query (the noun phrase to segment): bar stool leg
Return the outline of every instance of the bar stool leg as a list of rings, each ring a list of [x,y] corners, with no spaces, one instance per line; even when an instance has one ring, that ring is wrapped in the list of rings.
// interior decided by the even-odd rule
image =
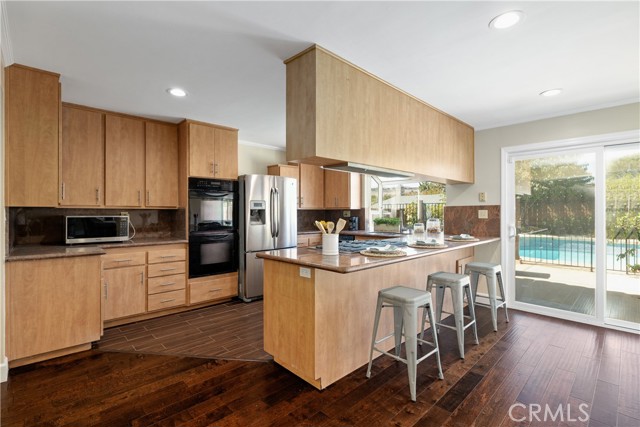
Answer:
[[[500,290],[503,302],[504,303],[502,307],[503,307],[506,319],[506,322],[509,322],[509,318],[507,308],[506,299],[506,295],[503,284],[501,272],[499,270],[496,274],[497,280]]]
[[[471,293],[470,287],[465,287],[465,291],[467,296],[468,305],[471,319],[473,323],[472,327],[473,327],[474,336],[475,340],[475,344],[479,344],[478,336],[477,331],[477,324],[475,312],[475,306]]]
[[[401,308],[403,315],[406,355],[407,364],[411,397],[412,401],[416,402],[416,379],[417,357],[417,335],[415,313],[417,314],[417,307],[407,304],[403,304]]]
[[[368,367],[366,375],[367,378],[370,378],[371,373],[372,359],[379,323],[380,316],[382,308],[382,300],[380,296],[378,296],[375,316],[374,323],[373,332],[370,351],[370,355]]]
[[[495,274],[488,274],[484,277],[486,277],[487,286],[489,297],[491,314],[493,327],[494,331],[498,331],[497,324],[497,316],[496,283]]]
[[[475,271],[469,271],[469,270],[468,266],[465,266],[465,273],[463,274],[469,275],[470,279],[470,284],[474,301],[475,301],[477,294],[477,290],[479,282],[479,273]]]
[[[437,350],[436,352],[436,356],[439,374],[439,379],[444,379],[439,351],[439,347],[437,335],[434,320],[434,316],[432,306],[428,305],[425,309],[426,314],[428,311],[429,320],[432,332],[433,341],[434,345]],[[424,322],[423,320],[422,335],[424,332]]]
[[[403,320],[404,312],[403,307],[394,305],[393,307],[394,319],[394,328],[395,350],[395,355],[400,357],[402,338]]]
[[[458,287],[449,287],[451,293],[454,312],[455,327],[456,329],[458,345],[461,359],[464,359],[464,314],[463,309],[464,305],[463,298],[463,292],[465,291]],[[438,308],[439,311],[442,308]],[[438,323],[440,320],[438,318]]]
[[[441,323],[443,306],[444,299],[445,287],[441,285],[436,285],[436,323],[437,333],[441,332],[439,324]]]

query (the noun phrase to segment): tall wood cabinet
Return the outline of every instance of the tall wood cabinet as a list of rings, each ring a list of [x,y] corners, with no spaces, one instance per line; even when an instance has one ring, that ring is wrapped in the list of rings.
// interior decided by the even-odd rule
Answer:
[[[180,138],[184,143],[188,164],[186,169],[188,176],[227,179],[238,179],[238,150],[237,129],[221,127],[204,123],[185,120],[179,126]]]
[[[127,207],[142,207],[145,184],[145,121],[116,115],[107,114],[105,120],[105,202],[106,206]]]
[[[66,105],[62,105],[62,136],[60,144],[60,183],[61,187],[59,203],[62,206],[104,206],[104,184],[105,180],[104,169],[104,114],[97,111]]]
[[[5,201],[7,206],[58,206],[58,178],[60,107],[60,95],[59,74],[48,72],[14,64],[5,69],[5,187]]]
[[[6,262],[7,286],[7,332],[7,355],[12,367],[66,353],[79,346],[89,347],[91,342],[99,340],[101,331],[100,306],[100,256],[79,256],[74,257]]]
[[[146,198],[145,205],[149,207],[176,207],[178,203],[178,137],[176,125],[146,122],[145,175]]]

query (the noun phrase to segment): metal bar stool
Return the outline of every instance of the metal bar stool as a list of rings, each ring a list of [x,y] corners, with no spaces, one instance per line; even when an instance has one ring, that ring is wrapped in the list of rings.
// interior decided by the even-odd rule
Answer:
[[[474,303],[481,306],[489,307],[491,311],[492,320],[494,331],[498,331],[497,324],[497,309],[503,306],[506,319],[509,322],[506,299],[506,296],[502,279],[501,268],[500,264],[477,262],[472,262],[465,265],[465,274],[470,275],[470,280]],[[480,274],[485,275],[488,291],[490,305],[476,303],[477,288]],[[498,284],[501,295],[501,299],[499,303],[498,302],[496,291],[496,281]]]
[[[477,332],[476,320],[473,299],[471,294],[469,276],[459,274],[444,272],[438,272],[429,275],[427,281],[427,291],[431,292],[432,287],[436,285],[436,298],[437,302],[436,313],[436,324],[438,328],[438,333],[440,327],[445,327],[456,331],[460,355],[464,359],[464,330],[472,326],[476,344],[479,344]],[[447,325],[441,323],[443,308],[444,294],[447,287],[451,293],[454,313],[445,313],[454,315],[455,323],[455,327]],[[469,316],[464,316],[464,295],[466,294],[469,310]],[[464,319],[466,318],[471,319],[465,326]]]
[[[440,379],[443,379],[437,336],[434,326],[433,312],[431,302],[431,294],[422,290],[400,286],[396,286],[391,288],[383,289],[378,292],[377,303],[369,361],[366,377],[370,378],[374,350],[391,357],[406,364],[408,368],[409,383],[412,402],[416,400],[416,365],[431,355],[436,355]],[[394,333],[377,340],[376,339],[382,308],[392,307],[394,311]],[[395,337],[395,355],[380,349],[375,346],[393,336]],[[427,314],[432,328],[433,342],[423,340],[425,321]],[[428,344],[434,348],[417,360],[417,342]],[[417,336],[418,309],[424,307],[425,312],[422,321],[422,330],[419,340]],[[406,360],[400,357],[401,342],[403,334],[405,338]]]

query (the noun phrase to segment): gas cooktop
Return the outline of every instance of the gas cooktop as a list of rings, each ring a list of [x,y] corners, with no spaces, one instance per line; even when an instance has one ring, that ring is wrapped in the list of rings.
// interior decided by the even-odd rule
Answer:
[[[381,240],[359,240],[345,241],[339,242],[339,252],[348,253],[356,253],[366,249],[370,247],[383,247],[387,245],[393,245],[398,247],[402,247],[407,245],[407,243],[401,239],[383,239]]]

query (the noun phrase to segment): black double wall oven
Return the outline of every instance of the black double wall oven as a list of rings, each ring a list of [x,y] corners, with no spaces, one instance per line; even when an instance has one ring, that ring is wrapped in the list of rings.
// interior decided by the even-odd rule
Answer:
[[[221,180],[197,178],[189,178],[189,277],[193,278],[237,271],[239,259],[238,248],[238,182],[234,180]]]

